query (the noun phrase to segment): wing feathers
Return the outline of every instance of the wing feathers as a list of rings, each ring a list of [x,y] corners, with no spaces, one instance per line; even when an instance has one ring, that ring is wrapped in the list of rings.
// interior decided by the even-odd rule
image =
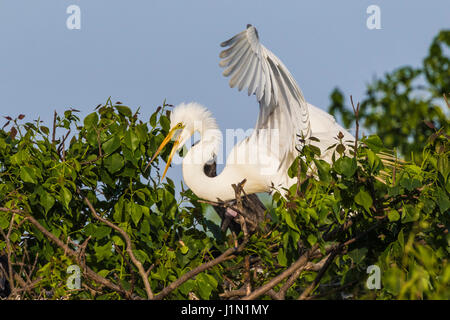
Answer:
[[[251,56],[247,51],[250,49],[248,48],[241,58],[239,63],[237,64],[235,69],[234,69],[230,75],[230,87],[235,88],[236,84],[241,76],[245,71],[248,66]]]
[[[256,59],[255,60],[255,68],[254,75],[249,85],[248,92],[248,94],[249,96],[256,93],[257,85],[259,84],[261,75],[261,68],[258,67],[257,64],[258,63]]]
[[[236,42],[241,39],[245,37],[246,31],[246,30],[234,36],[228,40],[221,43],[221,47],[226,47],[231,46]]]
[[[263,128],[267,131],[276,130],[280,140],[277,146],[269,145],[269,152],[279,155],[280,163],[280,168],[287,169],[296,155],[295,147],[298,140],[297,135],[303,134],[306,138],[310,133],[310,128],[308,107],[296,82],[282,62],[270,51],[260,43],[258,33],[254,27],[249,25],[245,30],[221,44],[222,47],[229,47],[220,53],[221,60],[219,65],[225,69],[222,75],[230,77],[229,86],[236,87],[240,91],[246,87],[249,95],[255,94],[256,98],[260,105],[260,110],[254,134],[259,135]],[[275,146],[279,150],[274,150]]]

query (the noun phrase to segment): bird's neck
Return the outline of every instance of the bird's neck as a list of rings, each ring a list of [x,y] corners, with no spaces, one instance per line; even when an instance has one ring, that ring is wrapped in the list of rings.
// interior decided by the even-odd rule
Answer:
[[[233,176],[232,172],[228,173],[225,171],[229,171],[226,167],[222,173],[214,177],[210,177],[206,175],[204,169],[206,164],[212,160],[219,152],[221,145],[221,139],[222,135],[220,131],[217,127],[213,126],[200,131],[200,140],[196,145],[192,146],[184,158],[182,163],[183,171],[183,177],[186,184],[198,197],[215,202],[219,199],[225,201],[234,199],[235,195],[231,184],[236,182],[232,182]]]

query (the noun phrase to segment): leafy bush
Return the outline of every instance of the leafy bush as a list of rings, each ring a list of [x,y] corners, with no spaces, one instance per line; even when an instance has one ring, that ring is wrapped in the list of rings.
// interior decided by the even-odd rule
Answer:
[[[299,183],[292,187],[286,199],[276,193],[259,232],[248,233],[243,222],[240,234],[220,234],[219,227],[204,216],[207,205],[183,188],[179,196],[171,179],[160,182],[158,165],[152,163],[151,170],[143,170],[169,129],[169,104],[158,107],[147,124],[140,121],[138,112],[109,100],[80,121],[74,109],[66,111],[63,117],[55,114],[54,127],[50,129],[37,122],[24,122],[24,115],[12,120],[0,132],[0,225],[1,235],[0,248],[8,258],[10,271],[4,270],[11,284],[11,298],[94,299],[220,299],[242,297],[246,299],[267,298],[279,299],[342,298],[366,299],[415,298],[450,299],[447,287],[450,273],[447,263],[449,246],[448,223],[449,196],[448,129],[440,128],[430,137],[423,152],[421,164],[407,163],[385,155],[381,139],[375,135],[363,138],[355,154],[355,144],[336,138],[335,153],[343,155],[330,164],[318,159],[319,150],[307,144],[289,171],[299,177]],[[381,271],[381,290],[372,290],[366,286],[369,265],[378,265]],[[70,287],[68,267],[72,265],[80,266],[81,288]],[[65,134],[59,139],[55,139],[62,129]],[[169,156],[166,149],[161,158]],[[68,141],[73,129],[76,133]]]
[[[427,142],[427,138],[433,133],[433,126],[441,129],[448,121],[448,114],[445,110],[446,106],[442,99],[443,94],[448,94],[450,87],[450,58],[448,54],[450,47],[450,30],[442,30],[434,39],[430,46],[428,56],[424,59],[421,67],[403,66],[385,74],[382,78],[375,80],[367,86],[366,96],[361,103],[360,121],[366,131],[375,133],[382,139],[387,148],[396,148],[404,158],[411,160],[411,153],[415,154],[417,162],[421,162],[422,151]],[[345,127],[350,127],[355,119],[351,109],[346,107],[343,94],[337,87],[331,94],[332,103],[328,111],[342,120]]]
[[[339,90],[333,91],[331,112],[339,116],[347,127],[355,120],[358,131],[360,122],[378,135],[363,136],[359,142],[345,141],[339,135],[331,148],[335,154],[331,164],[319,159],[320,150],[306,143],[288,172],[299,181],[290,188],[287,198],[276,193],[266,203],[265,217],[256,230],[245,215],[239,181],[235,185],[237,201],[232,203],[213,203],[215,208],[230,206],[240,213],[235,220],[242,231],[223,233],[213,217],[211,204],[198,198],[181,184],[179,193],[170,178],[161,182],[158,161],[167,158],[170,148],[166,148],[147,171],[146,166],[169,130],[170,105],[162,103],[145,123],[139,117],[139,112],[109,99],[81,121],[74,108],[55,115],[52,128],[48,128],[39,121],[26,122],[25,115],[9,117],[0,132],[0,298],[21,299],[298,299],[449,299],[450,268],[447,263],[450,249],[449,222],[449,127],[442,95],[448,91],[450,84],[445,46],[449,46],[449,31],[444,30],[435,38],[422,68],[403,67],[368,86],[367,97],[353,114],[345,108],[343,96]],[[426,87],[415,83],[422,75],[426,81]],[[391,148],[397,148],[407,161],[400,159]]]

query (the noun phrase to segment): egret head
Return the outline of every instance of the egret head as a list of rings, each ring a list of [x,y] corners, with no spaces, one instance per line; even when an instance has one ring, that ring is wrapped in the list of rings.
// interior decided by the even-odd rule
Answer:
[[[171,162],[174,155],[177,150],[181,149],[194,133],[196,131],[200,132],[201,135],[207,130],[217,127],[216,123],[210,112],[203,106],[197,103],[182,103],[173,109],[170,116],[170,129],[168,134],[159,147],[144,171],[147,169],[150,164],[158,155],[167,144],[173,139],[174,143],[167,162],[162,178],[163,179]]]

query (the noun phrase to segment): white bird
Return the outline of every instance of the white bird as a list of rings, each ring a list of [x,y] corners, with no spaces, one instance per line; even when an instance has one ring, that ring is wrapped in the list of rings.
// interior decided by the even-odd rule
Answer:
[[[230,77],[230,87],[236,87],[240,90],[247,88],[249,96],[254,94],[259,103],[260,109],[255,129],[251,135],[236,145],[228,155],[226,165],[221,173],[214,177],[207,176],[204,171],[205,165],[214,160],[221,146],[222,135],[212,114],[204,107],[197,103],[181,104],[173,109],[170,118],[171,127],[169,133],[160,146],[151,161],[158,155],[167,143],[173,139],[174,144],[165,168],[164,177],[176,151],[180,149],[196,131],[200,134],[200,140],[189,149],[182,162],[183,177],[186,184],[198,197],[212,201],[220,200],[225,201],[235,199],[235,193],[232,185],[247,179],[243,188],[247,194],[273,191],[273,186],[283,193],[297,180],[288,176],[288,169],[298,155],[299,136],[322,150],[321,158],[331,162],[331,153],[326,149],[334,143],[339,132],[344,133],[344,140],[354,140],[353,136],[338,124],[330,114],[306,102],[295,80],[281,61],[270,51],[260,43],[257,30],[248,24],[246,29],[220,45],[228,48],[220,53],[220,66],[226,68],[222,75]],[[320,142],[307,140],[312,136],[318,138]]]

